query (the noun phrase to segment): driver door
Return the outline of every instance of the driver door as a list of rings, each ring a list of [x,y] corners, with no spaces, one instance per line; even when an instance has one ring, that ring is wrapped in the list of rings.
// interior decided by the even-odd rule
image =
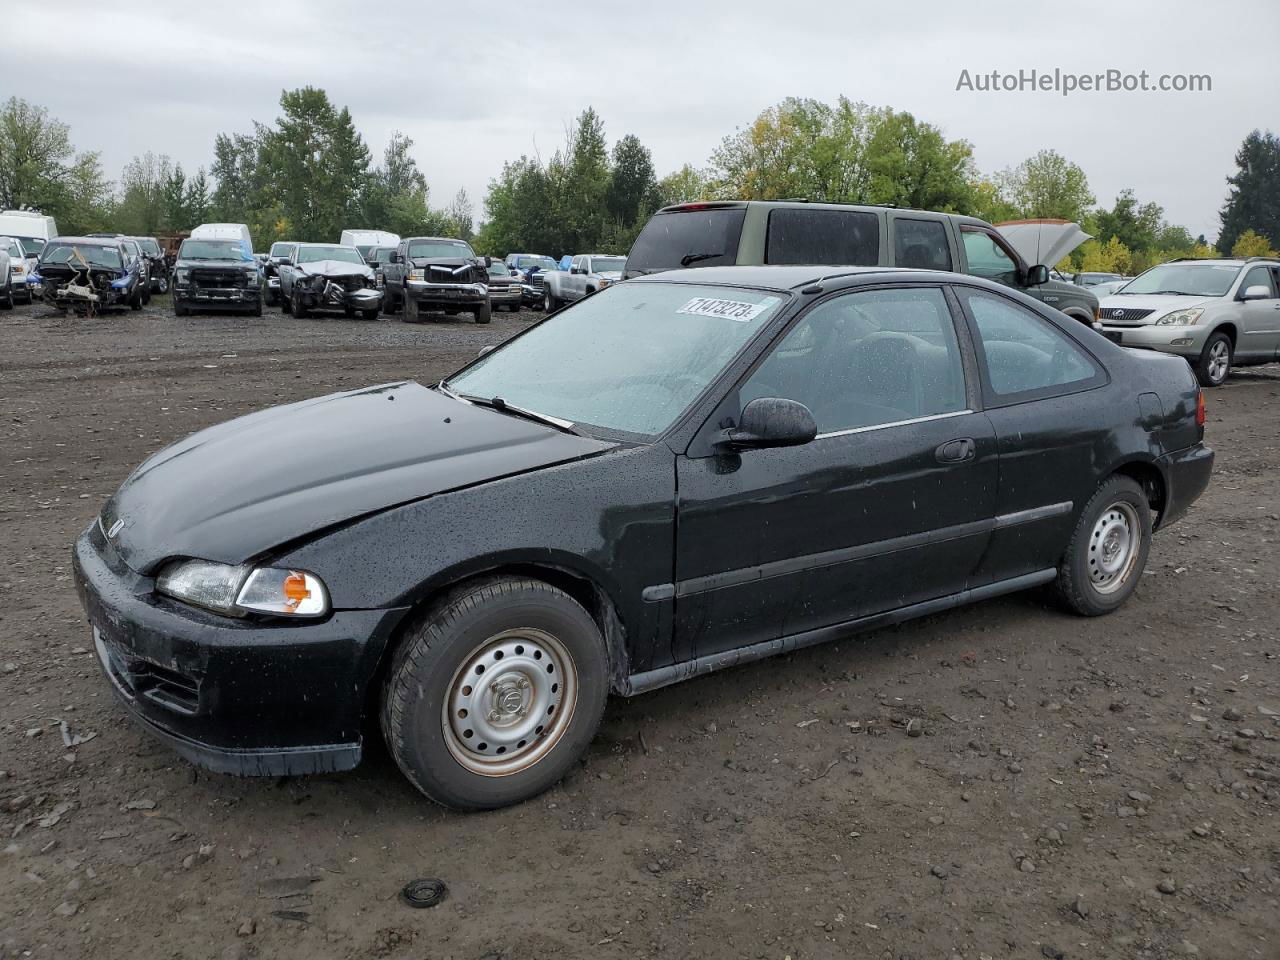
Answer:
[[[821,302],[797,320],[712,417],[703,434],[713,434],[753,398],[771,396],[804,402],[815,416],[818,437],[803,446],[679,457],[675,635],[677,655],[701,657],[841,623],[961,591],[976,568],[989,539],[995,511],[997,458],[994,431],[984,414],[973,412],[976,385],[968,382],[951,304],[940,286],[905,286],[841,294]]]

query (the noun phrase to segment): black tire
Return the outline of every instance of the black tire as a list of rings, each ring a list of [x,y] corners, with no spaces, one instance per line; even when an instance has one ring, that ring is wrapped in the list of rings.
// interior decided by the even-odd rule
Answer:
[[[3,298],[0,298],[0,309],[7,310],[12,310],[14,306],[14,299],[12,286],[10,285],[5,287]]]
[[[151,290],[151,283],[149,279],[143,287],[143,305],[149,305],[152,297]]]
[[[486,302],[476,309],[474,313],[475,321],[478,324],[483,325],[491,323],[492,315],[492,308],[490,302]]]
[[[140,311],[143,306],[143,295],[140,289],[136,289],[128,302],[129,307],[134,311]]]
[[[344,306],[344,313],[345,317],[349,318],[354,318],[355,314],[355,309],[350,306]]]
[[[361,317],[367,321],[374,321],[378,320],[380,313],[380,309],[373,309],[369,310],[361,311]]]
[[[251,316],[258,317],[263,317],[263,305],[260,299],[249,312]]]
[[[545,312],[550,313],[560,309],[562,305],[562,301],[547,289],[544,294],[544,299],[543,308]]]
[[[169,286],[168,277],[162,276],[157,281],[157,292],[163,295],[168,292]]]
[[[176,299],[173,302],[173,312],[176,317],[183,317],[188,316],[190,312],[189,308]]]
[[[597,731],[609,690],[609,668],[604,639],[590,614],[564,592],[541,581],[524,578],[497,578],[474,582],[454,590],[409,623],[391,661],[383,693],[381,724],[389,750],[402,772],[427,798],[459,810],[493,809],[527,800],[559,782],[583,754]],[[495,707],[512,692],[510,678],[523,678],[528,692],[513,691],[534,716],[510,713],[493,724],[498,711],[471,719],[482,736],[481,724],[524,737],[506,758],[499,757],[478,740],[470,739],[471,748],[463,747],[466,721],[454,721],[452,707],[464,691]],[[558,714],[540,709],[554,675],[562,680]],[[542,674],[540,665],[558,662],[568,669]],[[506,664],[499,669],[495,647],[507,646]],[[525,728],[545,717],[549,718],[534,731]],[[474,674],[476,687],[461,685]],[[513,766],[501,772],[494,768],[502,762]],[[490,666],[488,677],[482,676],[485,662]]]
[[[1127,476],[1115,475],[1104,482],[1084,507],[1063,557],[1056,586],[1059,596],[1069,609],[1082,616],[1101,616],[1112,612],[1124,604],[1140,582],[1148,557],[1152,534],[1151,510],[1146,496],[1137,482]],[[1112,561],[1108,556],[1109,548],[1123,541],[1123,557]]]
[[[288,315],[292,315],[292,305],[289,297],[285,297],[282,292],[279,297],[280,303],[280,307],[283,314]]]
[[[308,317],[308,309],[302,301],[301,294],[295,290],[292,295],[291,304],[291,312],[294,317],[301,319]]]
[[[420,320],[420,313],[419,304],[417,300],[409,296],[404,296],[404,305],[403,322],[410,323],[418,323]]]
[[[1208,338],[1200,356],[1194,365],[1194,370],[1199,383],[1204,387],[1217,387],[1222,385],[1230,375],[1234,352],[1230,336],[1223,332],[1216,332]]]

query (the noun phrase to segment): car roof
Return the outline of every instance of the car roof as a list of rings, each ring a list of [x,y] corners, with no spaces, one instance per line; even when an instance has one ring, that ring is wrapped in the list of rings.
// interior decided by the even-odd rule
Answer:
[[[75,244],[91,246],[100,246],[104,247],[121,245],[121,238],[117,236],[109,237],[79,236],[58,236],[48,240],[48,245],[59,244]]]
[[[669,205],[658,210],[654,215],[678,212],[693,212],[711,209],[724,209],[756,207],[766,207],[774,209],[818,209],[856,211],[890,210],[905,213],[920,214],[949,219],[955,222],[991,226],[988,222],[972,216],[920,208],[900,207],[888,204],[847,203],[812,201],[802,198],[775,200],[722,200],[692,201]]]
[[[461,244],[465,244],[468,242],[459,238],[434,236],[413,236],[404,238],[403,237],[402,242],[416,241],[420,241],[424,240],[449,242]]]
[[[787,291],[801,288],[820,282],[844,278],[855,278],[873,275],[891,275],[895,278],[922,278],[938,282],[940,277],[951,277],[972,280],[969,276],[938,271],[882,266],[796,265],[733,265],[671,270],[633,278],[630,283],[655,281],[693,283],[732,286],[745,286]]]

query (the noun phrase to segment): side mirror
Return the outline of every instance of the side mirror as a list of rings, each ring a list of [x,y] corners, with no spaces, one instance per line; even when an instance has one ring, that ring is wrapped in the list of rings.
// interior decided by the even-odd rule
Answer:
[[[1239,298],[1240,300],[1245,301],[1273,299],[1272,291],[1264,284],[1251,285],[1244,289]]]
[[[738,426],[727,431],[726,442],[731,448],[742,449],[796,446],[808,443],[817,436],[817,426],[810,411],[803,403],[783,398],[762,397],[749,402],[742,410]]]
[[[482,258],[483,264],[486,269],[490,268],[492,265],[492,258],[487,255]]]
[[[1041,264],[1028,268],[1026,276],[1026,286],[1038,286],[1046,283],[1050,279],[1049,274],[1049,268],[1045,265]]]

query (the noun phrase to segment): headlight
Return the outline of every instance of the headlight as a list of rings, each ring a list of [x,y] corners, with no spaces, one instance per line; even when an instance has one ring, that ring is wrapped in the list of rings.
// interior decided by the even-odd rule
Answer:
[[[285,569],[235,566],[198,560],[176,561],[163,570],[157,580],[157,591],[178,600],[226,615],[237,616],[247,612],[257,612],[284,616],[317,617],[325,615],[329,610],[328,592],[319,578],[307,572]]]
[[[246,270],[246,279],[252,283],[258,281],[258,272],[255,270]]]
[[[1203,312],[1203,308],[1187,308],[1169,313],[1157,320],[1155,325],[1176,325],[1183,326],[1196,324]]]
[[[409,270],[408,279],[412,281],[424,281],[424,270],[418,269]]]
[[[609,286],[613,281],[609,279],[605,278],[601,278],[598,282],[598,288],[603,288]]]
[[[20,276],[24,275],[26,270],[25,265],[17,264],[18,265],[13,265],[12,270],[13,274]]]

